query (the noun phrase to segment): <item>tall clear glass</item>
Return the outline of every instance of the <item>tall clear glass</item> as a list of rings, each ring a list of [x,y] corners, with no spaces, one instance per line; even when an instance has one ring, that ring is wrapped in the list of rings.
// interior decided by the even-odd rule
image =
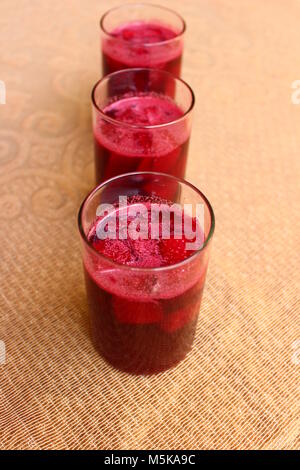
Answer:
[[[117,369],[137,374],[150,374],[159,372],[174,366],[185,357],[192,347],[197,322],[208,263],[210,247],[215,225],[213,210],[207,198],[195,187],[186,181],[166,174],[141,172],[122,175],[111,179],[96,187],[82,203],[79,213],[79,227],[82,243],[82,252],[90,317],[91,331],[95,347],[104,358]],[[105,204],[113,204],[117,209],[120,194],[129,198],[141,198],[148,201],[152,198],[170,201],[184,207],[188,204],[190,214],[198,214],[197,208],[201,207],[203,212],[198,222],[203,234],[202,243],[186,259],[160,267],[149,268],[130,266],[110,258],[97,251],[91,240],[91,228],[95,223],[100,205]],[[170,191],[167,195],[166,188]]]
[[[184,21],[179,14],[167,8],[157,5],[144,4],[127,4],[110,10],[103,15],[100,21],[103,75],[122,69],[134,67],[146,67],[163,69],[179,77],[180,77],[183,48],[183,40],[186,27]]]
[[[187,83],[162,70],[150,69],[127,69],[108,75],[96,83],[92,92],[93,130],[94,138],[96,183],[120,174],[135,171],[155,171],[167,173],[180,177],[184,177],[185,173],[192,122],[192,112],[195,100],[193,92]]]

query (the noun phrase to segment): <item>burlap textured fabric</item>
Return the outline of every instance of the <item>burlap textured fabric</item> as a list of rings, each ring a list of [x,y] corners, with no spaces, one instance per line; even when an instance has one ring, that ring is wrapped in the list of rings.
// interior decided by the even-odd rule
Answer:
[[[80,201],[93,184],[93,156],[90,113],[90,89],[99,76],[99,36],[98,19],[109,5],[103,1],[58,1],[0,0],[0,79],[7,85],[6,105],[0,105],[1,308],[0,339],[6,347],[6,363],[0,366],[0,449],[300,449],[299,393],[300,389],[299,248],[300,105],[291,103],[292,82],[300,78],[300,3],[296,0],[222,0],[164,1],[160,3],[178,10],[187,21],[183,76],[194,88],[197,99],[189,158],[187,177],[207,195],[215,210],[217,224],[194,350],[176,369],[154,377],[135,377],[120,373],[108,366],[95,352],[90,341],[76,218]]]

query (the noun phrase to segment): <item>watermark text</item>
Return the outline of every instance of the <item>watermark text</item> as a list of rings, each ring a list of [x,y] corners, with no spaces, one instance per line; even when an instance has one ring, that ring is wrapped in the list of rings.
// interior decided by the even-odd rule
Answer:
[[[6,87],[4,81],[0,80],[0,106],[2,103],[2,105],[6,104]]]
[[[291,100],[292,104],[297,105],[299,105],[300,103],[300,80],[296,80],[292,82],[291,87],[294,90],[291,95]]]
[[[5,364],[6,358],[6,350],[4,341],[0,340],[0,365]]]
[[[119,196],[119,202],[117,207],[113,204],[100,204],[97,208],[96,215],[99,219],[96,225],[96,234],[99,240],[112,239],[126,240],[128,238],[133,240],[144,239],[150,239],[154,240],[163,239],[184,239],[186,243],[186,250],[197,250],[202,248],[204,241],[204,204],[201,203],[193,204],[186,203],[182,205],[175,203],[171,204],[165,203],[149,203],[142,202],[128,203],[126,196]]]

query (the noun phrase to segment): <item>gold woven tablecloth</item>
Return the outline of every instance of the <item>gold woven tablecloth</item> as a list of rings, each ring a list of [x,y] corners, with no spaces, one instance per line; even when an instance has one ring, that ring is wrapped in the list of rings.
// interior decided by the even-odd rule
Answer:
[[[93,184],[93,156],[90,113],[90,89],[99,76],[99,16],[109,7],[121,1],[78,0],[58,1],[0,0],[0,79],[6,84],[6,105],[0,105],[0,199],[1,300],[0,340],[6,347],[6,363],[0,366],[0,449],[29,449],[91,448],[108,449],[300,449],[299,391],[300,385],[299,251],[300,105],[291,103],[292,82],[300,78],[300,2],[296,0],[200,0],[158,2],[180,11],[188,23],[182,76],[192,85],[197,97],[187,175],[210,199],[215,210],[217,224],[206,287],[193,352],[175,369],[154,377],[134,377],[114,371],[95,352],[90,341],[76,218],[80,201]]]

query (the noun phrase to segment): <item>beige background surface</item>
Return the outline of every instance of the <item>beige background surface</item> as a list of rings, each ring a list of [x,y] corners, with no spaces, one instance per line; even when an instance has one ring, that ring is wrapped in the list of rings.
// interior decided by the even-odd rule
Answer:
[[[178,9],[188,23],[182,76],[194,87],[197,99],[187,177],[207,194],[215,209],[217,224],[206,287],[194,350],[179,367],[154,378],[133,377],[114,371],[93,351],[88,332],[87,311],[76,222],[79,203],[93,183],[92,145],[90,115],[90,89],[99,76],[99,17],[109,7],[107,2],[96,0],[31,0],[0,0],[0,78],[7,86],[7,105],[0,105],[1,314],[0,319],[0,340],[5,341],[7,352],[6,364],[0,366],[0,449],[90,448],[111,449],[258,449],[300,449],[299,393],[300,386],[299,253],[299,197],[300,107],[291,103],[291,83],[300,77],[300,2],[296,0],[225,0],[163,1],[159,3]],[[121,0],[109,2],[109,6],[119,4]]]

